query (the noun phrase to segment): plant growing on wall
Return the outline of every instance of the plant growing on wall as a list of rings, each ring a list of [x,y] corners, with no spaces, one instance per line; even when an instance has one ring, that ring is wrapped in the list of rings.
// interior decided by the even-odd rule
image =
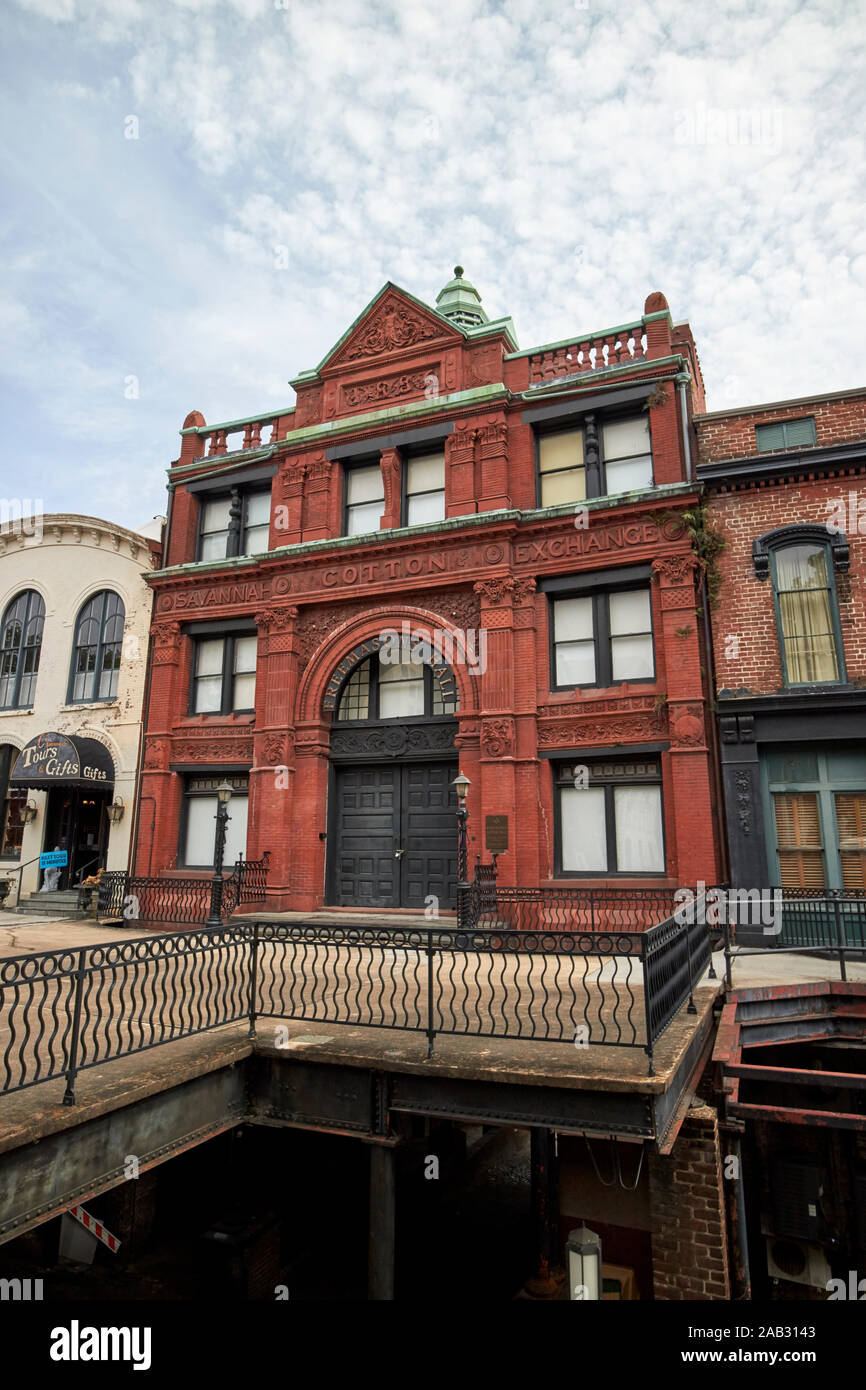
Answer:
[[[715,603],[721,586],[721,576],[718,566],[718,558],[727,545],[723,534],[713,525],[706,507],[702,502],[695,507],[681,513],[667,513],[663,520],[672,522],[672,530],[676,527],[676,534],[687,533],[694,552],[706,577],[708,598],[711,605]]]

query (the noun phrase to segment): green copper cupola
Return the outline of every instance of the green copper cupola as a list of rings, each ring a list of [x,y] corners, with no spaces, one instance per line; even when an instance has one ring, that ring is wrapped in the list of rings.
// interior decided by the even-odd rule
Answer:
[[[438,294],[436,300],[437,312],[457,326],[467,328],[477,326],[488,322],[488,317],[482,306],[479,293],[464,277],[463,267],[459,265],[454,267],[454,277]]]

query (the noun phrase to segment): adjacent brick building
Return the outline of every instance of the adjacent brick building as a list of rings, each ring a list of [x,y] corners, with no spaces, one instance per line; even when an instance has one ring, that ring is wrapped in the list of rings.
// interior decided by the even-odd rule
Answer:
[[[712,612],[718,714],[732,880],[742,886],[799,890],[866,890],[866,535],[866,391],[857,390],[697,416],[700,479],[705,488],[710,525],[725,542],[718,560],[718,596]]]
[[[694,411],[704,407],[700,369],[688,324],[675,325],[663,295],[650,294],[642,316],[619,327],[521,351],[510,319],[490,320],[459,266],[432,308],[391,283],[385,285],[316,369],[295,377],[296,405],[269,415],[208,426],[197,411],[184,421],[181,455],[171,467],[165,568],[149,578],[155,592],[154,646],[136,861],[140,873],[208,872],[212,863],[216,784],[227,775],[234,785],[227,855],[270,853],[269,904],[272,908],[453,906],[456,876],[453,779],[459,769],[469,777],[470,854],[484,853],[487,817],[507,817],[508,848],[498,859],[503,883],[668,885],[717,877],[718,824],[711,748],[703,578],[681,515],[696,508]]]

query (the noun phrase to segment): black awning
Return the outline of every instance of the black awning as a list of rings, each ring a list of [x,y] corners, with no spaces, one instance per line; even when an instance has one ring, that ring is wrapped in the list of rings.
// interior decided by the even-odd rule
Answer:
[[[95,787],[113,788],[115,772],[113,760],[108,750],[98,740],[56,733],[43,733],[31,741],[20,751],[11,771],[8,785],[38,789],[52,786]]]

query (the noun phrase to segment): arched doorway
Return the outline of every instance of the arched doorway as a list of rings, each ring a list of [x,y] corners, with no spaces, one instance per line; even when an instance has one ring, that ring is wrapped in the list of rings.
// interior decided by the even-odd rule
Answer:
[[[455,907],[457,874],[456,798],[451,784],[458,771],[456,746],[458,695],[453,673],[446,663],[417,659],[417,653],[402,651],[398,661],[376,640],[366,642],[339,665],[343,680],[330,686],[333,721],[331,730],[326,900],[330,905],[423,910],[435,898],[435,906],[444,911]]]

